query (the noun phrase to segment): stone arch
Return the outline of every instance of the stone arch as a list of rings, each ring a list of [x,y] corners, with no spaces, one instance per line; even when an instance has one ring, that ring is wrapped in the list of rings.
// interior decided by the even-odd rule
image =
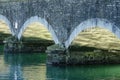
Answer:
[[[48,30],[51,34],[55,43],[58,44],[59,42],[57,37],[51,25],[43,18],[37,17],[39,16],[35,16],[33,17],[32,17],[26,21],[20,29],[18,35],[17,34],[18,38],[19,39],[20,39],[24,31],[30,23],[37,22],[42,23]]]
[[[12,28],[10,21],[4,16],[0,14],[0,20],[6,21],[5,22],[8,26],[10,30],[10,31],[14,37],[15,34]]]
[[[120,29],[113,23],[105,19],[95,18],[91,19],[89,19],[85,21],[84,21],[77,26],[73,31],[66,42],[65,41],[65,46],[68,48],[71,43],[75,38],[81,31],[89,28],[98,27],[106,28],[107,29],[113,33],[119,38],[120,38]]]

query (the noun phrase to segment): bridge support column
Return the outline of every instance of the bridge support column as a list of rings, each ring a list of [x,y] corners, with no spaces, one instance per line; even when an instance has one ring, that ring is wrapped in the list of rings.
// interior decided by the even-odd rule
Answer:
[[[47,62],[48,64],[57,65],[64,65],[68,64],[69,54],[69,52],[64,48],[57,44],[58,45],[53,45],[48,47],[46,52],[47,54]]]
[[[7,38],[4,40],[4,51],[8,53],[11,53],[20,52],[23,46],[22,41],[20,41],[16,38],[13,36],[11,36]]]

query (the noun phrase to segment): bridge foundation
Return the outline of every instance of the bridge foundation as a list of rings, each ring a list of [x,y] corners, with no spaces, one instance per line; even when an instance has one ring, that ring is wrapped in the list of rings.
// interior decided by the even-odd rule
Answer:
[[[20,52],[23,46],[22,41],[20,41],[16,38],[13,36],[11,36],[7,38],[4,40],[4,51],[8,53],[15,53]]]
[[[59,45],[51,45],[53,46],[49,46],[46,51],[47,55],[47,64],[58,65],[64,65],[68,64],[69,56],[69,52],[64,48]]]

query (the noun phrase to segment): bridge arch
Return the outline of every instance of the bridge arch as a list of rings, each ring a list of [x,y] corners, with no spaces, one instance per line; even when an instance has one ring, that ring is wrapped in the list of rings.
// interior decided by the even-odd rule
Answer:
[[[12,35],[14,36],[15,34],[12,28],[10,21],[4,16],[0,14],[0,20],[6,21],[5,22],[8,26]]]
[[[44,25],[48,30],[50,32],[55,43],[58,44],[59,42],[57,37],[51,25],[43,18],[37,17],[39,16],[36,16],[29,18],[23,25],[20,29],[18,35],[18,39],[20,39],[23,33],[30,23],[37,22],[38,22]]]
[[[95,18],[91,19],[89,19],[85,21],[84,21],[77,26],[73,31],[66,42],[65,41],[65,46],[68,48],[77,35],[82,31],[89,28],[98,27],[105,28],[112,32],[113,33],[119,38],[120,38],[120,29],[113,23],[105,19]]]

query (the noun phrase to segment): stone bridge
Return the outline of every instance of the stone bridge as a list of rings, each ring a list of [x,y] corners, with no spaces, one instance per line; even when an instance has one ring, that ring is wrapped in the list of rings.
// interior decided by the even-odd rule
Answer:
[[[37,22],[39,22],[43,24],[48,30],[51,34],[55,43],[65,45],[66,48],[68,48],[71,43],[74,39],[82,30],[93,27],[102,27],[107,29],[114,33],[114,34],[120,38],[120,0],[0,0],[0,19],[5,21],[8,26],[10,30],[12,35],[19,39],[20,39],[24,31],[30,23]]]

